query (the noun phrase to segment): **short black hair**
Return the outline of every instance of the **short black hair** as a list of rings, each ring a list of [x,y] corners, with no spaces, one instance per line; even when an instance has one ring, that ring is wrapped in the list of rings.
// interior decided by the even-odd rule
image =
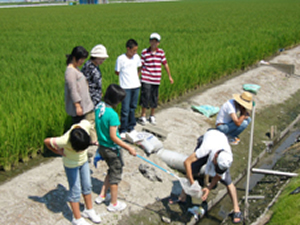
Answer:
[[[136,42],[134,39],[129,39],[126,43],[126,48],[128,48],[132,49],[133,47],[138,46],[137,40]]]
[[[87,149],[90,144],[91,138],[90,140],[90,136],[84,129],[80,128],[75,128],[71,131],[70,136],[70,142],[73,149],[77,152],[82,151],[86,149]]]
[[[104,98],[104,102],[110,105],[111,106],[115,106],[119,103],[125,98],[126,94],[125,90],[120,87],[119,85],[115,84],[110,84],[106,91]]]

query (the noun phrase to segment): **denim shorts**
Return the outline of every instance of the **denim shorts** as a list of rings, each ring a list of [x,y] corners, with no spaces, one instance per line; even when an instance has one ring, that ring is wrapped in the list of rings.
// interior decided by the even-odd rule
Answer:
[[[99,149],[99,153],[106,162],[109,168],[107,172],[107,173],[109,176],[109,183],[112,184],[119,184],[122,179],[122,169],[124,164],[123,163],[122,154],[122,150],[121,148],[117,150],[112,150],[111,148],[105,147],[100,145]]]
[[[140,105],[144,108],[149,108],[150,105],[150,108],[157,108],[158,102],[159,85],[155,85],[146,83],[142,83],[141,90],[140,101]]]
[[[81,192],[83,195],[87,195],[91,193],[92,189],[90,170],[89,165],[87,160],[82,166],[74,167],[76,168],[71,168],[65,167],[65,170],[69,185],[68,201],[71,202],[79,202],[80,200]]]

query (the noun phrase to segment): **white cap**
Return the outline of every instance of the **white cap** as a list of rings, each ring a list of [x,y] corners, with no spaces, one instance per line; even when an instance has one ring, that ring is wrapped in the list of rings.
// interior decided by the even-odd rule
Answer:
[[[91,53],[90,53],[92,57],[101,58],[108,58],[109,56],[107,55],[107,51],[105,47],[104,46],[100,44],[101,45],[96,45],[91,51]]]
[[[161,38],[159,34],[157,33],[152,33],[150,36],[150,40],[155,39],[160,42]]]
[[[218,155],[217,159],[217,163],[219,168],[224,171],[225,170],[226,170],[231,166],[233,159],[232,154],[230,154],[230,153],[223,150],[224,151],[221,151]]]

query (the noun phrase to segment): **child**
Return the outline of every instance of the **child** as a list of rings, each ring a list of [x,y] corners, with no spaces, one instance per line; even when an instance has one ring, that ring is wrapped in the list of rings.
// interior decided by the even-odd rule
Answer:
[[[63,156],[63,161],[67,178],[69,185],[69,191],[68,200],[70,203],[73,213],[74,217],[72,221],[72,225],[89,225],[81,216],[88,218],[95,223],[100,223],[101,221],[100,215],[99,217],[93,208],[91,197],[92,183],[91,185],[90,171],[87,154],[87,149],[90,143],[90,137],[89,135],[91,126],[90,122],[84,119],[80,121],[80,123],[73,125],[70,130],[66,132],[63,136],[59,137],[46,138],[44,141],[46,147],[55,153]],[[79,203],[81,192],[83,195],[86,207],[80,215],[80,207]]]
[[[133,38],[127,41],[126,45],[127,53],[120,55],[117,59],[115,67],[115,73],[119,76],[119,80],[120,86],[126,91],[126,96],[122,102],[121,113],[121,125],[119,130],[120,132],[120,138],[125,139],[125,132],[131,132],[134,128],[136,124],[135,115],[135,108],[136,110],[139,95],[140,85],[139,75],[141,66],[141,60],[137,52],[138,48],[138,44]]]
[[[126,203],[117,200],[118,189],[118,185],[121,180],[123,163],[122,154],[122,150],[120,147],[124,148],[129,151],[130,155],[136,156],[136,150],[121,140],[117,129],[120,124],[120,122],[117,114],[112,107],[117,106],[125,97],[126,93],[120,86],[115,84],[111,84],[107,89],[104,98],[104,102],[99,103],[96,107],[95,112],[96,121],[95,119],[98,140],[100,145],[99,148],[99,152],[102,157],[106,162],[109,168],[103,185],[101,191],[95,202],[100,205],[103,201],[107,200],[111,197],[110,203],[106,210],[113,212],[125,210],[126,206]],[[112,196],[106,195],[106,194],[109,186],[111,195]]]
[[[229,139],[230,144],[237,145],[240,141],[239,134],[243,132],[251,122],[251,118],[250,118],[248,110],[252,110],[252,97],[251,93],[247,92],[243,92],[242,94],[234,94],[232,99],[229,100],[223,104],[217,116],[216,123],[216,128],[220,131],[224,133]]]
[[[155,108],[157,108],[158,98],[158,91],[161,79],[161,64],[163,64],[168,74],[169,78],[171,84],[173,84],[173,80],[170,73],[169,67],[166,60],[164,51],[158,48],[161,39],[160,35],[156,33],[152,33],[150,36],[150,46],[148,49],[144,49],[141,54],[142,66],[141,74],[142,74],[141,80],[142,84],[141,91],[140,104],[142,107],[142,113],[139,121],[142,125],[146,125],[146,110],[150,105],[151,110],[149,119],[150,123],[155,125],[156,121],[154,116]]]

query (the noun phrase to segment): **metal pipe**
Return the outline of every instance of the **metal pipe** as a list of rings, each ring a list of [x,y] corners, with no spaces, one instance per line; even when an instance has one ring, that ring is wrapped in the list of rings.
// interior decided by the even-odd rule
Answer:
[[[285,172],[272,170],[264,169],[262,169],[252,168],[252,172],[255,173],[264,174],[275,175],[284,176],[295,177],[299,175],[296,173]]]
[[[250,177],[250,173],[252,157],[253,138],[254,130],[255,112],[255,102],[253,101],[252,117],[251,130],[249,146],[248,158],[247,175],[246,185],[245,196],[245,204],[244,215],[244,219],[246,220],[248,216],[248,210],[249,206],[248,199],[249,189]]]

